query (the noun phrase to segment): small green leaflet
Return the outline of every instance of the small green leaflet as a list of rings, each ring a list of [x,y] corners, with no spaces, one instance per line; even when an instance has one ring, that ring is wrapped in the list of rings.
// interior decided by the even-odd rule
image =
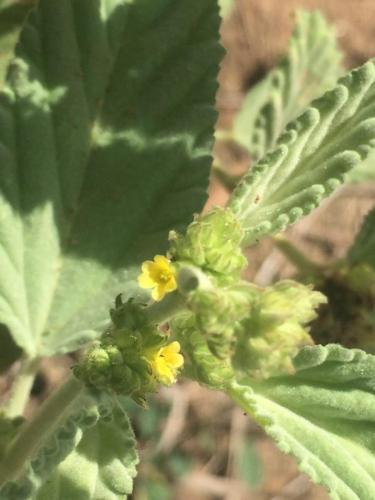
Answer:
[[[314,99],[333,86],[343,71],[340,63],[342,56],[337,47],[335,29],[327,23],[322,15],[318,12],[298,11],[296,15],[296,25],[289,43],[288,53],[282,60],[264,79],[248,92],[240,110],[234,119],[232,134],[233,138],[248,150],[254,162],[262,158],[275,144],[288,122],[297,117],[307,106]]]
[[[339,81],[336,87],[317,100],[298,118],[289,124],[286,130],[278,141],[275,149],[270,152],[246,174],[233,193],[228,205],[242,222],[247,233],[244,244],[249,244],[263,236],[283,230],[289,225],[310,212],[327,196],[343,183],[346,172],[361,163],[375,146],[375,62],[371,60],[359,68],[349,73]]]
[[[349,261],[354,265],[363,263],[371,265],[375,269],[375,208],[373,208],[366,217],[353,245],[349,251],[348,256]]]
[[[123,292],[125,297],[140,294],[136,281],[140,262],[166,249],[168,231],[172,228],[182,230],[204,203],[211,161],[210,152],[216,114],[213,108],[217,85],[216,78],[222,51],[218,44],[219,14],[216,0],[180,2],[168,0],[41,0],[22,31],[16,58],[11,65],[7,89],[0,96],[0,269],[0,321],[6,324],[17,342],[31,357],[72,350],[97,334],[97,327],[107,320],[107,311],[116,295]]]
[[[115,409],[110,419],[101,419],[95,426],[85,430],[78,445],[59,466],[53,473],[32,500],[125,500],[132,491],[138,458],[135,449],[135,442],[133,433],[126,415],[119,409]]]
[[[251,380],[248,387],[235,382],[229,392],[233,399],[262,425],[266,431],[276,442],[282,451],[294,455],[297,459],[301,470],[310,475],[314,482],[325,485],[334,500],[361,500],[373,498],[375,486],[375,357],[358,350],[350,350],[333,344],[325,346],[305,347],[295,359],[296,375],[274,378],[261,382]]]

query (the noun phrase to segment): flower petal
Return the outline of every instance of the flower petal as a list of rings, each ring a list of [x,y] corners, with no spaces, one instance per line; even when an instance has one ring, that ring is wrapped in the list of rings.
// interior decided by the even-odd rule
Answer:
[[[153,288],[155,285],[155,283],[149,275],[150,274],[144,273],[138,276],[138,283],[141,288]]]

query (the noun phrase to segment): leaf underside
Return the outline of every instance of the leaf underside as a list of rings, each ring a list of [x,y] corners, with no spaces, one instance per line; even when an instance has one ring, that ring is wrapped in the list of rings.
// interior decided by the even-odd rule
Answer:
[[[216,114],[213,108],[218,66],[222,51],[217,42],[219,18],[215,0],[179,2],[168,0],[141,0],[131,3],[126,0],[41,0],[22,31],[16,59],[11,64],[6,90],[0,95],[0,267],[2,271],[0,286],[0,321],[6,324],[17,342],[30,356],[45,355],[72,350],[95,335],[116,295],[149,297],[139,292],[136,279],[141,261],[165,250],[170,228],[182,230],[204,203],[208,179],[212,135]]]
[[[309,475],[317,483],[326,486],[332,498],[339,500],[361,500],[373,498],[375,487],[375,436],[374,432],[375,416],[375,357],[358,350],[349,350],[333,344],[324,347],[320,346],[304,348],[295,360],[297,373],[292,376],[251,383],[252,388],[238,385],[232,389],[232,397],[262,425],[266,431],[276,442],[282,451],[293,455],[297,458],[301,470]]]
[[[322,199],[334,191],[344,180],[346,173],[365,159],[375,146],[375,62],[371,60],[339,80],[338,85],[312,104],[299,118],[289,124],[286,130],[277,142],[277,146],[253,167],[244,177],[233,193],[229,203],[236,216],[241,220],[246,231],[245,243],[250,244],[260,237],[283,230],[288,226],[318,206]]]
[[[308,105],[311,101],[321,95],[335,84],[343,71],[340,63],[342,56],[336,45],[336,35],[334,27],[329,25],[319,12],[297,11],[295,28],[289,43],[288,53],[282,60],[265,78],[249,91],[245,98],[241,108],[234,121],[232,130],[233,138],[248,150],[253,161],[257,161],[273,148],[288,122],[297,117]]]

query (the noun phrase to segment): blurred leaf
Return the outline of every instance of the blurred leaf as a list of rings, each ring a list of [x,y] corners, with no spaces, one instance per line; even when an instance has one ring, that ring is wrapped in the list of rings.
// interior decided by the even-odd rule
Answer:
[[[257,421],[276,442],[282,451],[294,455],[297,459],[301,470],[310,475],[314,482],[325,485],[333,499],[340,500],[371,499],[375,490],[375,357],[358,350],[350,350],[333,344],[325,346],[305,347],[295,359],[296,374],[287,377],[273,378],[263,381],[249,381],[249,386],[234,384],[230,392],[234,400]]]
[[[353,245],[348,253],[348,259],[353,265],[363,263],[368,264],[375,269],[375,208],[373,208],[366,217]]]
[[[310,212],[327,196],[340,186],[344,180],[346,172],[358,165],[365,159],[375,146],[375,71],[374,60],[369,62],[340,79],[336,87],[317,100],[297,119],[289,124],[283,135],[279,138],[276,148],[270,152],[247,173],[234,191],[229,202],[229,206],[241,221],[247,233],[245,240],[246,245],[252,243],[262,236],[284,230],[289,225]]]
[[[288,122],[297,117],[307,106],[314,99],[333,86],[343,71],[340,63],[342,55],[336,45],[336,33],[334,27],[330,26],[319,12],[309,12],[300,10],[296,15],[296,25],[289,43],[288,53],[272,71],[247,94],[240,111],[235,118],[233,126],[233,138],[248,150],[253,161],[257,161],[273,148]]]
[[[0,373],[5,372],[10,366],[12,364],[22,356],[22,350],[16,345],[11,336],[8,329],[4,324],[0,324],[0,343],[1,347],[0,366]]]
[[[180,2],[162,0],[129,2],[125,0],[41,0],[22,31],[17,57],[9,72],[8,89],[0,96],[0,208],[2,216],[0,235],[0,265],[2,272],[0,292],[0,320],[7,325],[16,341],[30,356],[51,354],[73,350],[95,336],[106,320],[108,308],[116,295],[148,297],[144,292],[140,293],[136,279],[141,261],[166,250],[168,232],[172,227],[182,231],[194,212],[199,212],[206,198],[213,128],[216,118],[214,106],[218,65],[222,52],[218,44],[218,17],[216,0]]]
[[[14,51],[18,38],[20,30],[25,19],[32,6],[36,3],[36,0],[2,0],[0,8],[0,87],[2,89],[6,75],[9,62],[14,55]]]
[[[256,449],[254,445],[250,439],[244,440],[236,458],[236,464],[240,479],[254,488],[258,486],[262,483],[263,477],[263,468]]]
[[[224,18],[229,15],[234,6],[234,0],[219,0],[220,12],[221,17]]]

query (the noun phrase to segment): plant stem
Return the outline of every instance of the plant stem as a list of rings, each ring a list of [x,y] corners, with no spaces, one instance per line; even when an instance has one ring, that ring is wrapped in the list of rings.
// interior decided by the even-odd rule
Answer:
[[[84,388],[83,384],[71,375],[62,386],[43,403],[36,414],[33,419],[23,425],[15,438],[10,444],[6,452],[0,465],[0,486],[6,482],[17,478],[22,471],[26,461],[30,459],[39,447],[49,436],[69,412],[71,407],[77,400]]]
[[[166,322],[175,315],[175,313],[181,310],[185,307],[185,300],[177,291],[165,297],[161,302],[156,302],[145,308],[144,311],[146,315],[151,322],[160,323],[160,324]]]
[[[40,364],[40,358],[23,358],[21,361],[21,366],[19,371],[12,386],[10,396],[3,410],[3,411],[7,417],[12,418],[23,414],[27,402],[29,398],[31,389]]]

